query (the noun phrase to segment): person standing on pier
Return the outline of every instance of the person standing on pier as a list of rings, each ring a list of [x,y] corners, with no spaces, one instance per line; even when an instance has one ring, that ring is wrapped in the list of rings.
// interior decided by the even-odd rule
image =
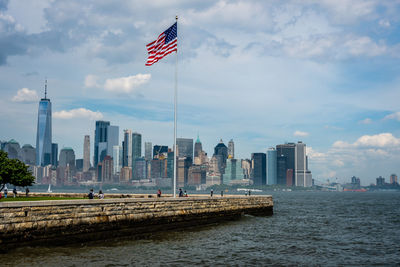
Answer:
[[[159,188],[157,192],[157,197],[161,197],[161,190]]]
[[[88,195],[89,200],[90,199],[93,199],[94,197],[93,189],[91,189]]]
[[[210,194],[211,197],[213,197],[213,189],[211,189]]]

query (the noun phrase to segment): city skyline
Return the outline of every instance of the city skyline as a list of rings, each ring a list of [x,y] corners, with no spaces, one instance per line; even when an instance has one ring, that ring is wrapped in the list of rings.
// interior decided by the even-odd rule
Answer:
[[[335,5],[327,1],[301,3],[290,1],[284,3],[241,1],[194,2],[190,4],[149,4],[137,5],[133,2],[124,2],[111,6],[99,4],[94,8],[88,8],[89,2],[70,2],[69,6],[57,1],[40,1],[34,4],[28,1],[5,1],[0,4],[2,44],[0,55],[0,88],[3,97],[0,101],[1,122],[0,141],[15,139],[21,143],[35,146],[38,102],[44,95],[44,78],[48,76],[48,96],[52,104],[52,142],[57,143],[59,152],[64,147],[73,147],[78,159],[83,157],[82,139],[87,134],[94,143],[94,121],[106,120],[119,127],[119,140],[123,140],[122,129],[129,129],[142,134],[142,142],[173,146],[173,58],[167,58],[148,69],[144,66],[147,55],[145,45],[174,21],[176,13],[180,16],[178,24],[179,81],[178,96],[178,137],[195,139],[199,132],[205,152],[210,155],[221,137],[226,144],[232,138],[235,142],[235,158],[250,158],[251,153],[266,153],[268,148],[277,144],[302,140],[306,144],[313,176],[322,179],[338,177],[343,183],[354,175],[362,178],[363,183],[375,182],[375,178],[381,175],[388,178],[391,173],[399,173],[400,152],[399,67],[399,6],[398,2],[384,3],[377,1],[343,1]],[[159,15],[157,20],[149,21],[146,16],[150,10]],[[74,15],[63,18],[62,13]],[[98,18],[106,18],[107,25]],[[95,154],[91,145],[90,156]],[[120,12],[117,19],[113,12]]]

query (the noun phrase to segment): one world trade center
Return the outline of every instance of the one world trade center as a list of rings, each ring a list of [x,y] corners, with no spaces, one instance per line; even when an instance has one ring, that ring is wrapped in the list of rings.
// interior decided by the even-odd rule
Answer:
[[[51,104],[50,99],[47,98],[47,79],[45,85],[45,97],[41,99],[39,103],[38,116],[37,130],[36,149],[36,166],[45,166],[51,164],[52,142],[52,117]]]

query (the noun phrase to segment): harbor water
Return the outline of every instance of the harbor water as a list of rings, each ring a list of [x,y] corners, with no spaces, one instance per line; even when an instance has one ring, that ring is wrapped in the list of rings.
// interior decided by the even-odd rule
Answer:
[[[198,265],[203,266],[255,266],[278,265],[322,266],[351,265],[359,266],[380,265],[400,265],[400,192],[294,192],[272,192],[275,204],[273,216],[265,217],[244,216],[239,220],[178,230],[161,232],[148,235],[104,240],[61,246],[24,247],[9,252],[2,256],[2,265],[9,266],[159,266],[163,265],[186,266]]]

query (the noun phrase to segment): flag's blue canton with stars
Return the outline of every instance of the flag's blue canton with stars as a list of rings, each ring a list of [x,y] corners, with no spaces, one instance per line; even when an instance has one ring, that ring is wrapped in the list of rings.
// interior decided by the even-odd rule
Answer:
[[[149,56],[146,63],[146,66],[150,66],[167,55],[175,51],[177,51],[177,23],[175,23],[165,31],[158,36],[157,40],[154,41],[146,45],[148,52]]]

